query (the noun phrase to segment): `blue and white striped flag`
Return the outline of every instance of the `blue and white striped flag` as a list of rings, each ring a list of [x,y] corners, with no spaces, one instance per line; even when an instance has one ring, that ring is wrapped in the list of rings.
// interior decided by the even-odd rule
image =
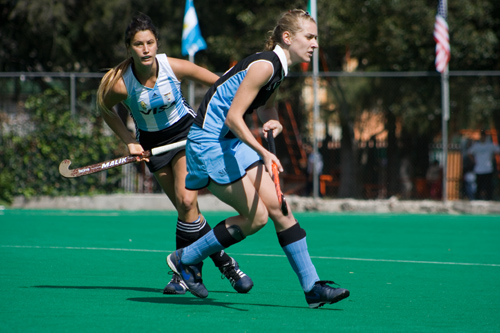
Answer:
[[[196,12],[194,7],[193,0],[186,0],[185,13],[184,18],[182,40],[182,55],[187,55],[194,56],[194,54],[200,50],[204,50],[207,46],[205,41],[202,36],[199,26]]]

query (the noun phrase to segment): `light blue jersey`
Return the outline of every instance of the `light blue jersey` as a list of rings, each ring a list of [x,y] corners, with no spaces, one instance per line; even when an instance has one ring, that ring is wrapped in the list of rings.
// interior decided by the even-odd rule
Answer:
[[[257,62],[269,62],[273,68],[273,74],[266,84],[261,88],[249,107],[246,113],[250,113],[259,107],[265,104],[284,79],[288,72],[288,67],[286,55],[281,47],[278,44],[273,51],[268,51],[257,53],[245,58],[239,62],[216,81],[207,92],[198,109],[197,115],[194,123],[204,131],[195,133],[191,131],[188,137],[193,141],[206,140],[210,137],[220,138],[227,137],[234,137],[225,124],[225,120],[232,103],[234,97],[241,83],[246,76],[250,67]],[[198,139],[196,135],[201,135],[202,137]]]
[[[138,81],[134,74],[131,65],[125,72],[123,76],[127,91],[128,96],[123,102],[131,114],[137,128],[143,131],[152,132],[163,130],[171,126],[181,119],[185,115],[189,114],[194,117],[195,113],[185,100],[181,92],[181,83],[176,77],[171,67],[165,54],[157,54],[156,58],[158,65],[158,76],[154,88],[150,88],[143,85]]]
[[[273,74],[267,83],[261,88],[248,109],[248,113],[265,104],[272,95],[278,88],[288,72],[287,57],[279,45],[274,50],[254,54],[242,60],[227,72],[209,89],[200,105],[195,121],[188,135],[188,141],[186,145],[186,157],[188,174],[186,178],[186,188],[193,190],[198,190],[209,185],[210,181],[220,184],[231,184],[245,176],[247,170],[260,161],[260,157],[257,152],[234,135],[225,124],[226,117],[234,97],[241,83],[246,76],[250,67],[257,62],[262,61],[269,62],[273,67]]]

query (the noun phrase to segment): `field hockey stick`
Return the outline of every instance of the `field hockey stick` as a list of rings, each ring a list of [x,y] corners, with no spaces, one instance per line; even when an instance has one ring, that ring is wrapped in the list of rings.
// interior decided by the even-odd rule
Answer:
[[[135,162],[139,162],[142,158],[158,155],[185,146],[186,140],[154,148],[144,151],[142,155],[130,155],[111,160],[90,165],[73,169],[68,169],[72,162],[70,160],[66,159],[61,162],[59,166],[59,172],[63,177],[70,178],[78,177],[102,171],[119,166]]]
[[[272,164],[272,172],[273,176],[272,178],[274,182],[279,203],[281,207],[281,210],[284,216],[288,216],[288,207],[284,195],[281,190],[281,189],[277,165],[274,161]],[[267,130],[267,139],[270,152],[276,155],[276,149],[273,134],[273,130]]]

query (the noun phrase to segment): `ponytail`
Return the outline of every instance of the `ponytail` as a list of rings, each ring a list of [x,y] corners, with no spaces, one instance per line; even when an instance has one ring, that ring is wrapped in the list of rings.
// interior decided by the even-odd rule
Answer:
[[[111,69],[105,74],[101,80],[97,93],[97,104],[98,110],[108,113],[113,112],[107,108],[104,102],[105,97],[115,84],[123,77],[123,73],[132,63],[132,58],[130,57],[119,64],[115,67]]]
[[[315,22],[308,12],[300,9],[294,9],[290,10],[282,15],[277,24],[273,30],[269,32],[269,36],[266,42],[265,47],[265,51],[270,51],[274,49],[277,44],[282,44],[282,36],[285,31],[287,31],[294,35],[302,29],[301,20],[309,20]]]

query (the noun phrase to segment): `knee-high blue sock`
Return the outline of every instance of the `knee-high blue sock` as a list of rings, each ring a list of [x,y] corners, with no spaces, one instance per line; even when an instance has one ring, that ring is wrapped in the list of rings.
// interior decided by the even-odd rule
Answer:
[[[184,248],[190,245],[199,239],[212,230],[210,226],[205,219],[200,216],[196,221],[192,222],[186,222],[178,220],[176,228],[176,249]],[[210,255],[210,256],[216,267],[222,267],[227,264],[231,262],[231,257],[223,251],[220,251]]]
[[[215,236],[213,229],[206,234],[195,242],[188,246],[183,249],[181,262],[184,264],[189,265],[193,265],[197,264],[201,262],[210,255],[214,253],[218,252],[224,249]]]
[[[283,249],[294,271],[297,275],[300,283],[304,291],[307,292],[311,290],[314,285],[319,279],[318,275],[309,255],[307,247],[305,231],[298,224],[282,232],[278,233],[278,238]]]
[[[199,263],[209,256],[226,248],[244,239],[245,237],[242,233],[240,228],[236,226],[230,226],[228,230],[225,225],[225,221],[222,221],[206,234],[195,242],[183,249],[181,262],[186,265],[194,265]]]

